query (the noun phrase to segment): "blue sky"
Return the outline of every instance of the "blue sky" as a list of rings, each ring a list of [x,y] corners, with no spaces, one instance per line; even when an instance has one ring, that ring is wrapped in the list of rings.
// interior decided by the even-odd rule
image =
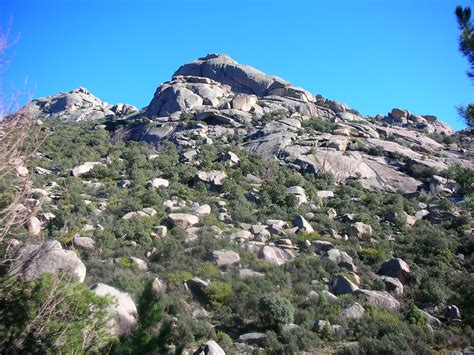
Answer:
[[[8,52],[11,63],[2,78],[4,90],[23,89],[25,80],[36,98],[83,86],[108,103],[126,102],[142,108],[149,103],[157,86],[168,80],[179,66],[209,53],[226,53],[239,62],[251,65],[267,73],[279,76],[316,94],[346,102],[363,114],[387,113],[394,107],[406,108],[417,114],[434,114],[457,129],[464,127],[454,107],[474,100],[474,87],[466,76],[467,62],[458,51],[458,29],[453,11],[457,4],[474,7],[474,1],[426,0],[293,0],[289,1],[265,0],[158,0],[152,1],[96,0],[0,0],[0,25],[6,29],[9,17],[13,19],[12,38],[19,34],[19,40]]]

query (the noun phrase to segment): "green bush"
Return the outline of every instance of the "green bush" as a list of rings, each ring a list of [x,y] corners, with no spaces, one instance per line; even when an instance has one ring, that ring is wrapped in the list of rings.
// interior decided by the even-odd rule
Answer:
[[[96,295],[81,283],[68,283],[61,277],[45,274],[40,278],[30,282],[17,279],[2,280],[0,287],[0,339],[2,352],[9,353],[101,353],[116,338],[108,333],[109,326],[108,322],[110,318],[106,309],[111,300]]]
[[[294,313],[294,309],[291,303],[286,299],[279,296],[275,294],[267,294],[260,299],[258,309],[262,323],[267,326],[271,328],[276,329],[280,325],[291,323],[293,322]]]
[[[232,288],[230,284],[224,282],[218,281],[213,281],[206,287],[205,291],[211,305],[215,308],[220,308],[228,299],[232,292]]]

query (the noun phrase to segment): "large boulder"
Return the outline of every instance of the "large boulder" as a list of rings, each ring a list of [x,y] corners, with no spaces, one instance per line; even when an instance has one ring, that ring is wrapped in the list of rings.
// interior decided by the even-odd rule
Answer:
[[[357,302],[355,302],[345,307],[341,312],[341,318],[342,318],[350,320],[358,320],[364,317],[365,311],[364,307]]]
[[[144,114],[148,117],[157,117],[169,115],[176,112],[185,111],[201,105],[203,104],[203,98],[187,87],[186,88],[186,83],[181,80],[173,80],[158,87],[154,95],[154,97],[148,106]]]
[[[231,102],[232,108],[246,112],[250,111],[255,105],[256,104],[258,99],[255,95],[251,95],[239,94],[233,98]]]
[[[214,261],[219,268],[223,268],[224,269],[230,266],[237,265],[237,267],[240,263],[240,257],[238,253],[234,251],[230,250],[221,250],[219,251],[213,251],[212,255]]]
[[[76,177],[78,177],[89,172],[96,166],[100,165],[104,166],[106,165],[100,162],[86,162],[82,164],[73,168],[71,172],[72,175]]]
[[[149,186],[156,189],[165,188],[169,187],[169,181],[165,179],[161,178],[155,178],[149,182]]]
[[[223,184],[223,180],[227,177],[226,173],[223,171],[214,170],[214,171],[205,172],[201,171],[197,173],[196,178],[200,181],[211,184],[211,185],[216,186],[220,186]]]
[[[287,194],[292,195],[293,195],[297,198],[298,202],[298,205],[306,203],[308,203],[308,201],[305,190],[302,187],[298,186],[292,186],[287,189]]]
[[[184,229],[186,229],[194,225],[199,223],[199,218],[193,214],[179,213],[168,214],[168,219],[170,222],[174,227],[178,227]]]
[[[86,273],[86,267],[74,251],[64,250],[59,242],[55,241],[48,241],[40,245],[27,245],[20,250],[17,258],[10,270],[10,275],[21,275],[28,280],[32,280],[38,278],[44,273],[56,274],[60,272],[64,272],[77,278],[80,282],[84,281]]]
[[[74,236],[73,239],[73,245],[79,249],[83,250],[87,252],[91,252],[95,251],[96,247],[95,241],[92,238],[88,237]]]
[[[389,310],[389,311],[398,310],[400,307],[400,302],[395,299],[392,295],[385,291],[377,291],[362,289],[358,289],[355,293],[359,298],[372,304],[382,309]]]
[[[194,352],[193,355],[225,355],[225,353],[223,349],[213,340],[209,340],[205,342],[199,347],[199,349]]]
[[[262,344],[263,342],[266,338],[266,334],[257,332],[253,332],[251,333],[246,333],[239,336],[238,341],[238,342],[248,344]]]
[[[353,293],[359,289],[360,288],[346,277],[342,275],[337,275],[334,281],[332,289],[333,289],[333,293],[336,295],[348,294],[352,294]]]
[[[293,221],[295,227],[298,227],[298,231],[303,231],[307,233],[311,233],[315,231],[314,230],[312,226],[307,221],[303,216],[299,215],[296,215]]]
[[[137,309],[133,300],[129,294],[120,291],[115,288],[102,283],[97,283],[90,288],[96,294],[100,296],[111,298],[113,303],[109,305],[107,309],[112,318],[109,330],[112,334],[129,334],[133,326],[136,322],[136,317]]]
[[[280,247],[265,245],[261,251],[261,258],[271,265],[275,265],[277,266],[282,265],[296,257],[294,253],[291,250],[279,248]]]
[[[387,276],[397,278],[401,282],[405,284],[409,279],[411,275],[410,268],[406,262],[399,258],[392,258],[382,264],[380,271],[381,274]]]
[[[327,251],[327,255],[328,259],[332,261],[342,267],[351,272],[357,272],[357,268],[354,263],[352,257],[349,256],[346,252],[338,250],[339,249],[333,248]]]
[[[348,231],[348,235],[350,236],[359,238],[368,237],[372,236],[373,232],[373,230],[371,226],[362,222],[356,222],[349,227]]]
[[[381,280],[384,282],[386,290],[393,293],[395,295],[402,295],[404,291],[404,287],[400,280],[397,278],[390,277],[388,276],[381,276]]]

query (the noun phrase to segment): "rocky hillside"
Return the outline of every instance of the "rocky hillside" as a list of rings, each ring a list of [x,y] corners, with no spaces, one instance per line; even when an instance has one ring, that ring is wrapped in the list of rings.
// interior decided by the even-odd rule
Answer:
[[[342,103],[314,95],[279,78],[238,63],[224,54],[212,54],[180,67],[169,81],[159,86],[148,106],[140,110],[126,104],[108,105],[83,88],[33,101],[21,112],[34,118],[42,142],[31,161],[17,169],[18,175],[29,176],[24,200],[14,211],[28,217],[25,224],[17,225],[1,250],[11,258],[2,269],[5,280],[16,279],[22,286],[9,293],[6,280],[0,288],[2,350],[9,352],[27,351],[132,353],[257,354],[330,353],[353,354],[408,353],[422,354],[468,350],[474,344],[473,211],[473,130],[455,131],[432,115],[416,115],[396,107],[387,114],[368,117]],[[41,337],[25,325],[38,320],[19,315],[33,314],[55,281],[76,291],[61,300],[78,305],[80,312],[60,313],[61,322],[42,327]],[[2,181],[2,199],[9,195],[11,185]],[[77,326],[59,331],[64,319]],[[98,319],[90,333],[88,319]],[[103,304],[106,295],[116,302]],[[68,341],[57,342],[58,333]],[[34,301],[24,304],[25,294]]]
[[[164,139],[172,140],[180,149],[195,150],[202,144],[210,144],[214,141],[224,142],[239,141],[239,146],[251,153],[258,154],[268,159],[274,159],[303,173],[317,174],[327,172],[334,174],[337,182],[342,183],[349,179],[356,179],[369,189],[402,192],[429,191],[431,181],[424,180],[456,163],[472,170],[473,145],[470,132],[455,133],[449,126],[431,115],[415,115],[406,110],[395,108],[386,115],[378,115],[374,117],[362,116],[355,110],[342,103],[313,95],[307,91],[293,86],[285,80],[265,74],[251,67],[239,64],[225,54],[211,54],[178,68],[171,81],[160,85],[149,105],[137,115],[128,116],[136,110],[133,106],[119,104],[111,107],[81,88],[71,92],[43,99],[34,100],[31,106],[50,117],[72,120],[91,120],[103,117],[126,116],[135,124],[124,133],[126,138],[157,144]]]

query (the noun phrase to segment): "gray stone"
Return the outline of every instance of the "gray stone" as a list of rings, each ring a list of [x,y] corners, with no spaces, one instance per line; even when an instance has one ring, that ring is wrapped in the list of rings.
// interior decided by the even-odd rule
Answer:
[[[299,215],[298,215],[294,218],[293,222],[296,227],[298,227],[298,231],[303,231],[309,233],[315,232],[314,231],[314,229],[312,227],[306,220],[303,216]]]
[[[380,271],[382,275],[398,278],[401,282],[405,284],[409,279],[411,275],[411,272],[408,264],[399,258],[392,258],[382,264]]]
[[[174,213],[168,215],[168,219],[170,222],[174,227],[178,227],[184,229],[186,229],[194,225],[199,223],[199,218],[196,216],[191,214],[181,213]]]
[[[165,188],[169,187],[169,181],[165,179],[161,178],[155,178],[149,182],[149,186],[156,189]]]
[[[95,241],[91,238],[90,237],[86,237],[74,236],[73,239],[73,244],[78,248],[83,250],[87,252],[91,252],[95,251],[96,245],[95,246]]]
[[[353,224],[349,228],[348,232],[349,236],[360,238],[368,237],[372,236],[373,232],[373,230],[371,226],[362,222],[357,222]]]
[[[302,187],[298,186],[292,186],[287,189],[287,194],[294,195],[298,200],[298,205],[303,204],[308,202],[308,201],[305,190]]]
[[[317,252],[325,252],[330,251],[330,250],[335,248],[333,244],[329,242],[320,240],[316,240],[313,244],[314,245]]]
[[[199,216],[202,215],[207,215],[211,213],[211,208],[208,204],[204,204],[193,208],[191,212]]]
[[[222,250],[218,251],[213,251],[212,256],[214,261],[219,268],[224,269],[228,268],[230,266],[239,266],[240,264],[240,258],[239,254],[234,251],[230,250]]]
[[[225,353],[223,349],[213,340],[209,340],[205,342],[199,347],[199,349],[194,352],[193,355],[225,355]]]
[[[265,261],[271,265],[275,265],[277,266],[282,265],[296,257],[294,253],[290,250],[281,248],[274,246],[270,246],[266,245],[268,246],[264,246],[261,252],[261,258]]]
[[[168,231],[167,227],[165,226],[156,226],[154,227],[153,228],[153,233],[155,233],[157,239],[158,238],[162,238],[166,236]]]
[[[70,121],[89,121],[99,119],[109,115],[114,115],[110,105],[102,101],[93,95],[85,88],[80,87],[67,93],[63,93],[33,100],[23,109],[27,114],[31,115]]]
[[[252,238],[252,234],[250,231],[242,230],[229,235],[231,240],[244,241],[248,240]]]
[[[111,298],[114,302],[108,306],[107,310],[112,317],[111,325],[108,331],[113,334],[129,334],[133,326],[136,322],[137,307],[129,294],[120,291],[110,286],[100,283],[92,285],[91,289],[96,295]]]
[[[242,280],[243,279],[251,277],[264,277],[265,275],[265,274],[251,270],[252,269],[242,269],[240,270],[239,271],[239,276]]]
[[[444,311],[445,316],[450,319],[461,319],[461,315],[459,309],[456,305],[449,305],[451,306],[447,306]]]
[[[148,269],[147,262],[139,258],[135,257],[130,257],[130,259],[132,262],[135,268],[142,271],[147,271]]]
[[[42,225],[40,220],[35,216],[31,216],[28,220],[27,225],[29,234],[32,236],[37,236],[41,233]]]
[[[355,292],[357,296],[363,300],[368,302],[382,309],[389,310],[389,311],[398,310],[400,307],[400,303],[392,296],[388,292],[384,291],[375,291],[363,289],[360,289]]]
[[[157,294],[161,294],[165,292],[166,290],[166,285],[164,281],[159,279],[160,278],[154,278],[153,282],[152,283],[152,290]]]
[[[333,284],[332,288],[335,295],[349,294],[353,293],[359,289],[360,288],[347,278],[346,277],[341,275],[337,275]]]
[[[350,305],[344,308],[341,312],[341,317],[345,319],[352,320],[359,320],[364,317],[365,311],[365,310],[362,305],[361,305],[357,302],[355,302]]]
[[[238,342],[248,344],[261,344],[266,338],[266,334],[262,333],[254,332],[250,333],[248,333],[240,335],[238,339]]]
[[[74,168],[72,170],[71,174],[76,177],[78,177],[89,172],[96,166],[104,166],[106,165],[100,162],[86,162],[81,165],[77,166]]]
[[[175,72],[174,77],[179,75],[204,77],[212,79],[226,85],[229,85],[234,92],[260,96],[261,97],[267,95],[271,88],[288,86],[288,82],[276,77],[269,76],[249,66],[239,64],[225,54],[210,54],[205,57],[199,59],[191,63],[183,65]]]
[[[215,171],[205,172],[198,172],[196,176],[200,181],[207,183],[209,183],[215,186],[220,186],[223,184],[223,180],[228,176],[222,171],[213,170]]]
[[[353,260],[346,252],[338,250],[338,249],[333,248],[327,251],[327,255],[328,259],[334,262],[348,271],[353,272],[357,272],[357,268],[354,263]]]
[[[74,251],[64,250],[59,242],[55,241],[48,241],[40,245],[26,245],[20,249],[17,258],[13,263],[9,272],[12,275],[20,274],[28,280],[33,280],[38,278],[44,273],[56,274],[62,271],[66,272],[76,277],[80,283],[84,281],[86,273],[86,267]]]
[[[404,290],[404,286],[403,285],[398,278],[395,278],[387,276],[382,276],[381,279],[384,282],[386,290],[396,295],[402,295]]]

